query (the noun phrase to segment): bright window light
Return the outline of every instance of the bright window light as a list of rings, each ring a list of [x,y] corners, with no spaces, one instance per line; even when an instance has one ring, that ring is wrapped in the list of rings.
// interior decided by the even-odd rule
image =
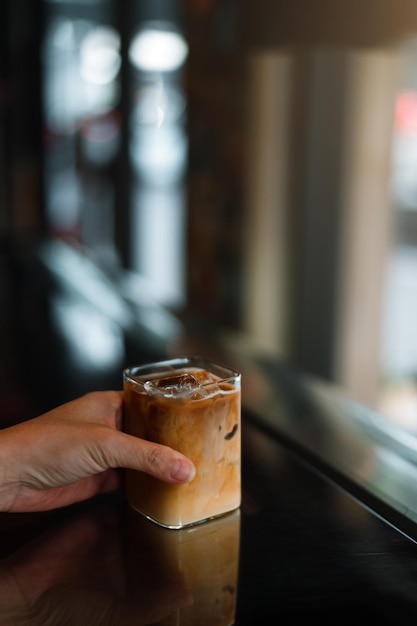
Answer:
[[[121,62],[119,49],[120,45],[119,37],[115,30],[108,27],[97,27],[86,35],[81,45],[80,58],[80,68],[81,76],[88,82],[99,85],[107,84],[115,79],[120,68]]]
[[[188,47],[185,40],[181,34],[177,32],[159,29],[153,27],[143,29],[134,37],[129,50],[129,57],[134,66],[138,69],[143,71],[166,72],[174,71],[180,68],[184,63],[188,53]]]

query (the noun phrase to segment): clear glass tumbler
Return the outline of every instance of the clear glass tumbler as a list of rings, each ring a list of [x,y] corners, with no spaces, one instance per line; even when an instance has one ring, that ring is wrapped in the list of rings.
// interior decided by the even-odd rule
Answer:
[[[241,501],[241,377],[239,373],[222,365],[200,357],[184,357],[125,369],[123,373],[125,429],[127,433],[174,448],[189,457],[196,465],[196,476],[191,482],[184,484],[169,484],[138,471],[127,470],[127,495],[130,505],[149,519],[165,527],[180,528],[205,521],[238,508]]]

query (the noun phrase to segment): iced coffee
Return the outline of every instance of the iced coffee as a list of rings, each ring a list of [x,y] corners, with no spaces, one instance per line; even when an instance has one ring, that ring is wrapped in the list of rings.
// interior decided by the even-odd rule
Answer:
[[[239,507],[241,498],[240,454],[241,450],[240,419],[240,374],[221,365],[199,358],[182,358],[131,368],[124,370],[125,430],[130,434],[174,448],[190,458],[196,466],[196,476],[191,482],[184,484],[169,484],[154,478],[145,473],[131,470],[127,470],[127,496],[132,507],[153,521],[170,528],[180,528],[221,515]]]

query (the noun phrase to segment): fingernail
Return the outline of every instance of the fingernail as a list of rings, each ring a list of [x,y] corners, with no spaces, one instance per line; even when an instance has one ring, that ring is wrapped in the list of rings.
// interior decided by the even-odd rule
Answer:
[[[172,466],[170,474],[171,478],[179,482],[188,482],[192,480],[195,476],[196,471],[193,464],[184,460],[177,459]]]

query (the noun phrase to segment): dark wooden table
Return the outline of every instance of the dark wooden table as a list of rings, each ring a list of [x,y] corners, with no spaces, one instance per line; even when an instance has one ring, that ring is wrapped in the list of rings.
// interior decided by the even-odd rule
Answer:
[[[181,531],[164,531],[145,521],[128,507],[123,494],[116,494],[48,514],[2,516],[0,536],[0,625],[31,624],[58,625],[193,624],[197,626],[226,624],[222,617],[235,613],[235,623],[242,625],[290,623],[297,619],[332,624],[368,623],[370,618],[378,624],[415,624],[417,620],[417,548],[413,539],[374,512],[303,455],[291,449],[250,416],[244,416],[242,429],[243,463],[243,501],[239,514],[195,528],[191,538]]]

